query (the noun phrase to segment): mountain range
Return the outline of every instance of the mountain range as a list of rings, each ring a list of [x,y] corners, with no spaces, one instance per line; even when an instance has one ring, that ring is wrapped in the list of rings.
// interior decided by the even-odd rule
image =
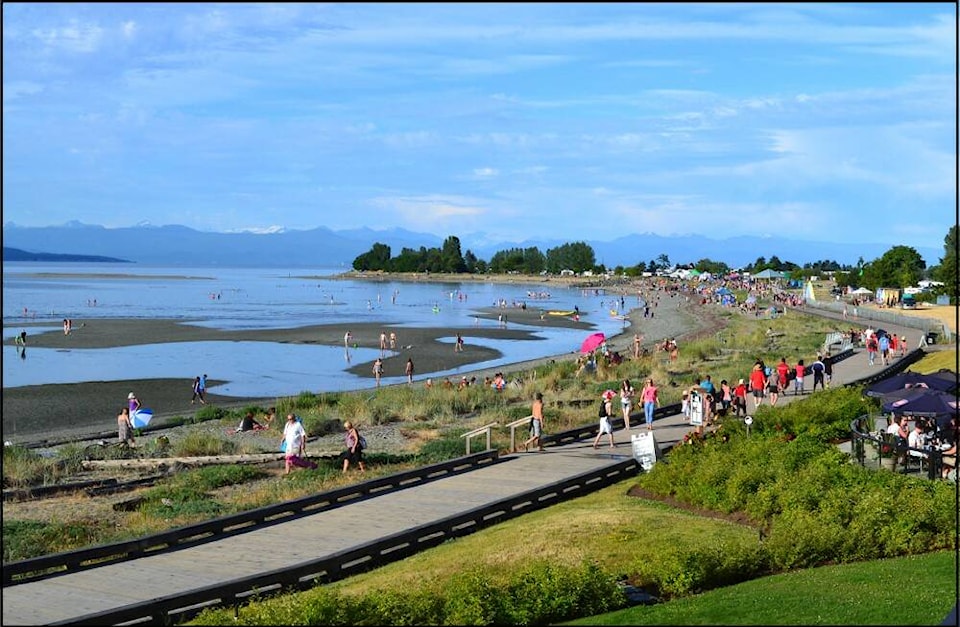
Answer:
[[[8,261],[6,247],[17,248],[30,254],[76,255],[117,258],[147,265],[174,266],[277,267],[339,267],[350,270],[354,259],[377,243],[389,245],[392,257],[399,255],[402,248],[441,248],[446,237],[401,229],[375,230],[367,228],[335,231],[324,227],[307,230],[272,229],[265,233],[237,232],[228,233],[199,231],[180,225],[157,226],[146,224],[120,228],[112,228],[75,222],[57,226],[25,227],[9,222],[3,226],[4,261]],[[694,263],[702,259],[721,261],[734,268],[750,265],[760,257],[774,257],[801,265],[826,259],[853,266],[860,257],[869,262],[881,256],[895,245],[889,244],[851,244],[793,240],[784,238],[743,236],[724,239],[712,239],[700,235],[662,236],[650,233],[625,235],[612,240],[581,240],[593,248],[597,262],[609,268],[631,266],[656,259],[663,253],[673,264]],[[472,251],[477,258],[489,261],[496,252],[509,249],[537,247],[542,253],[570,242],[565,240],[532,239],[516,242],[493,242],[485,233],[451,234],[459,238],[462,252]],[[943,254],[942,247],[915,248],[929,267],[938,264]]]

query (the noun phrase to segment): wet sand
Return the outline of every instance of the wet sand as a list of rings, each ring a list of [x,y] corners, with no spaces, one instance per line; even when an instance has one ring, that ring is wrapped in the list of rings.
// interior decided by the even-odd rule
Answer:
[[[586,334],[593,328],[586,315],[578,323],[570,318],[546,315],[541,321],[538,307],[524,310],[488,308],[477,310],[480,319],[495,320],[503,312],[507,318],[507,328],[471,325],[457,328],[394,328],[379,323],[319,325],[289,329],[245,330],[220,330],[190,325],[182,320],[102,319],[87,321],[76,327],[69,337],[57,330],[34,335],[28,333],[27,352],[32,347],[54,348],[104,348],[156,343],[202,341],[257,341],[330,345],[342,345],[345,332],[349,330],[358,346],[378,349],[380,332],[395,330],[402,352],[384,359],[384,376],[402,376],[407,357],[414,360],[418,380],[431,373],[460,367],[463,373],[481,378],[497,371],[509,372],[560,359],[576,359],[577,352],[541,358],[507,366],[469,371],[469,365],[499,357],[498,351],[465,343],[464,352],[453,352],[449,343],[437,340],[460,331],[466,336],[529,341],[537,326],[560,326],[583,329]],[[2,405],[3,439],[21,443],[66,439],[116,431],[116,415],[132,390],[146,407],[154,409],[154,426],[177,416],[191,417],[201,406],[191,405],[192,379],[133,379],[127,380],[29,386],[4,389]],[[673,300],[667,297],[658,317],[644,320],[642,313],[630,312],[630,324],[622,334],[610,339],[611,348],[629,354],[634,330],[644,335],[647,346],[666,337],[679,337],[702,326],[702,320],[686,305],[677,310]],[[207,394],[207,403],[222,407],[269,406],[277,403],[277,398],[240,398]],[[372,361],[354,364],[349,371],[359,376],[368,377],[373,388]],[[13,339],[4,341],[7,358],[13,358]],[[227,382],[210,378],[210,387]],[[517,328],[513,323],[529,325],[535,329]]]

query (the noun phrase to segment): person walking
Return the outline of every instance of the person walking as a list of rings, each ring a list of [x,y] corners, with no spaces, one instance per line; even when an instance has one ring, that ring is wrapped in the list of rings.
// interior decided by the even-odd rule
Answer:
[[[376,387],[379,388],[381,383],[381,379],[383,372],[383,364],[382,359],[378,357],[373,364],[372,371],[375,377],[376,383]]]
[[[119,442],[123,443],[131,447],[135,446],[134,434],[134,428],[131,421],[128,407],[122,407],[117,417],[118,427],[118,434]]]
[[[824,368],[824,377],[826,389],[829,389],[832,381],[833,367],[833,363],[831,354],[828,350],[825,355],[823,360]]]
[[[768,399],[771,406],[775,406],[778,400],[779,394],[779,373],[771,372],[771,375],[766,379],[767,383],[767,387]]]
[[[205,404],[205,396],[206,388],[207,374],[202,374],[200,378],[198,389],[199,400],[201,401],[201,404]]]
[[[649,378],[641,392],[641,400],[643,404],[646,425],[648,430],[653,430],[653,424],[655,408],[660,406],[660,402],[658,396],[658,389],[654,384],[654,380]]]
[[[381,331],[379,341],[380,353],[381,357],[384,355],[388,345],[387,342],[387,335],[385,331]]]
[[[530,436],[522,445],[525,451],[528,450],[529,445],[533,444],[537,447],[539,451],[544,451],[541,440],[543,429],[544,420],[543,413],[543,397],[541,392],[537,392],[531,407],[531,415]]]
[[[878,348],[881,358],[882,365],[886,366],[889,364],[890,342],[889,334],[884,333],[878,340]]]
[[[789,382],[789,376],[790,368],[786,361],[786,357],[782,357],[780,362],[776,368],[777,375],[778,393],[785,393]]]
[[[799,359],[795,368],[794,387],[794,395],[802,395],[805,393],[804,386],[804,378],[806,373],[803,359]]]
[[[455,352],[463,352],[464,348],[464,341],[462,335],[459,333],[456,334],[455,348]]]
[[[365,440],[359,433],[355,426],[350,421],[346,421],[343,425],[345,432],[344,438],[346,450],[341,455],[343,461],[342,472],[346,473],[351,463],[355,464],[361,472],[365,472],[365,464],[363,458],[363,453]]]
[[[764,390],[767,385],[766,377],[762,366],[757,362],[753,367],[749,376],[750,384],[750,388],[753,396],[755,409],[757,409],[762,403],[764,395]]]
[[[596,449],[601,438],[605,433],[608,437],[610,448],[615,448],[612,423],[611,424],[612,412],[612,400],[615,394],[612,390],[607,390],[602,396],[601,405],[599,411],[599,431],[593,443],[593,448]]]
[[[297,420],[294,414],[288,412],[281,442],[284,447],[285,457],[285,470],[284,475],[289,475],[294,466],[303,468],[316,469],[317,464],[309,460],[305,459],[305,447],[307,436],[301,422]]]
[[[631,430],[630,415],[632,408],[633,399],[635,395],[635,391],[629,380],[630,379],[623,379],[621,383],[620,395],[621,407],[623,417],[626,430]]]
[[[868,355],[868,365],[873,366],[875,362],[875,358],[878,348],[878,343],[876,338],[874,335],[870,335],[866,341],[866,348]]]
[[[412,358],[408,358],[405,367],[405,373],[407,377],[408,384],[413,384],[414,368],[414,364]]]
[[[824,388],[824,380],[825,366],[822,357],[819,353],[815,362],[809,367],[813,375],[813,380],[812,391],[815,392],[819,383],[822,392]],[[798,371],[798,377],[799,375],[799,369]]]
[[[201,404],[206,404],[202,397],[200,388],[201,384],[201,377],[197,376],[194,380],[193,385],[193,394],[191,400],[191,405],[195,404],[196,401],[199,397]]]

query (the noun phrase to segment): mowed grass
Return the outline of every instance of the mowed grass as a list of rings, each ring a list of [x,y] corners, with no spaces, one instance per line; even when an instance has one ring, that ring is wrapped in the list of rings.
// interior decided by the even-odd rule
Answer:
[[[958,355],[956,349],[944,350],[931,353],[916,363],[906,369],[909,371],[925,374],[933,373],[943,369],[956,372]]]
[[[957,573],[959,568],[955,551],[942,551],[937,553],[801,570],[757,579],[657,605],[634,607],[566,623],[572,625],[940,625],[953,608],[958,594]]]

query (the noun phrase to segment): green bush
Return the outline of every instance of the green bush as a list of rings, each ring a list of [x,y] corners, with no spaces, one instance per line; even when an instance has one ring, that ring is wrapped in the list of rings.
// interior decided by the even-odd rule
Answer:
[[[31,521],[4,521],[2,526],[3,540],[3,563],[12,562],[69,550],[90,544],[108,529],[105,522],[96,520],[82,520],[67,523]]]
[[[178,457],[209,456],[235,454],[239,448],[236,443],[217,436],[198,432],[191,432],[173,446],[173,456]]]
[[[359,596],[348,596],[326,586],[318,587],[300,595],[291,595],[263,600],[240,610],[235,621],[231,612],[220,610],[204,610],[192,624],[294,625],[509,625],[554,624],[561,621],[610,611],[625,606],[625,598],[614,577],[592,563],[577,567],[564,567],[541,562],[527,566],[503,582],[493,578],[480,567],[458,575],[440,589],[371,591]]]
[[[229,414],[225,409],[209,404],[202,407],[195,413],[193,421],[197,423],[213,420],[219,420],[228,416]]]

